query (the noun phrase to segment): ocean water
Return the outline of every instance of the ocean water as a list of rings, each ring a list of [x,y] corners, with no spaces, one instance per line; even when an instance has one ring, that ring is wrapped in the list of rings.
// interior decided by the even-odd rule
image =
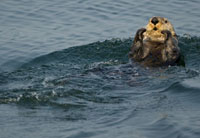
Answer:
[[[183,0],[154,1],[146,0],[142,1],[124,0],[50,0],[40,0],[36,1],[30,0],[2,0],[0,4],[0,35],[0,138],[93,138],[199,138],[200,136],[200,59],[200,23],[200,1],[196,0],[187,1]],[[136,63],[131,63],[128,58],[128,54],[136,31],[147,24],[148,19],[153,16],[160,16],[167,17],[172,23],[179,37],[179,46],[184,57],[185,63],[185,67],[181,66],[175,66],[164,68],[146,68],[142,67]]]

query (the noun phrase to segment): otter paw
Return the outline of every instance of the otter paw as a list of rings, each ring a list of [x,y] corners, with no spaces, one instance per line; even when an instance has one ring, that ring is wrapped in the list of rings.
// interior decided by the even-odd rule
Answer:
[[[143,33],[147,30],[144,28],[140,28],[142,29],[137,30],[136,36],[137,35],[139,40],[142,40],[143,38]]]
[[[170,36],[171,37],[172,36],[171,32],[167,30],[164,30],[160,32],[165,35],[166,35],[166,40],[168,40]]]

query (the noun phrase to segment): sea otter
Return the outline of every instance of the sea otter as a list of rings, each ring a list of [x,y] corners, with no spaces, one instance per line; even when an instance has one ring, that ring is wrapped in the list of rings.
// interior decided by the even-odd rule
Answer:
[[[135,35],[134,41],[131,48],[131,53],[130,51],[129,57],[135,61],[140,63],[145,66],[153,66],[151,67],[161,66],[176,65],[179,59],[180,55],[180,49],[178,46],[178,41],[176,33],[175,33],[173,25],[171,24],[167,18],[159,17],[151,17],[149,21],[146,27],[147,28],[142,28],[137,31]]]

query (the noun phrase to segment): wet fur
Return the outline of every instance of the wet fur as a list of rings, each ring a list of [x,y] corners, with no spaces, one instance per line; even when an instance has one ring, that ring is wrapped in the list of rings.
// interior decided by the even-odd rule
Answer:
[[[146,28],[142,28],[137,31],[134,40],[129,57],[133,59],[134,61],[139,62],[143,65],[146,66],[153,66],[151,67],[161,66],[176,65],[180,55],[180,50],[178,46],[178,41],[172,25],[166,28],[165,27],[165,26],[160,29],[168,29],[166,30],[159,30],[160,28],[159,29],[158,27],[158,31],[155,31],[156,35],[152,35],[151,31],[150,29],[153,29],[153,26],[148,24],[146,30]],[[152,28],[149,29],[149,25]],[[159,36],[159,38],[157,34],[161,35]],[[158,17],[159,19],[162,17]],[[163,24],[159,25],[162,26],[162,25]]]

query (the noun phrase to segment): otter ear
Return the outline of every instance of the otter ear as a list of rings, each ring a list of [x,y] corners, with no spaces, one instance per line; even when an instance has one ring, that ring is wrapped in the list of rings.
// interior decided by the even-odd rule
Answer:
[[[164,23],[168,23],[169,22],[167,18],[162,19],[164,20]]]
[[[149,22],[151,22],[151,21],[153,17],[149,19]]]

